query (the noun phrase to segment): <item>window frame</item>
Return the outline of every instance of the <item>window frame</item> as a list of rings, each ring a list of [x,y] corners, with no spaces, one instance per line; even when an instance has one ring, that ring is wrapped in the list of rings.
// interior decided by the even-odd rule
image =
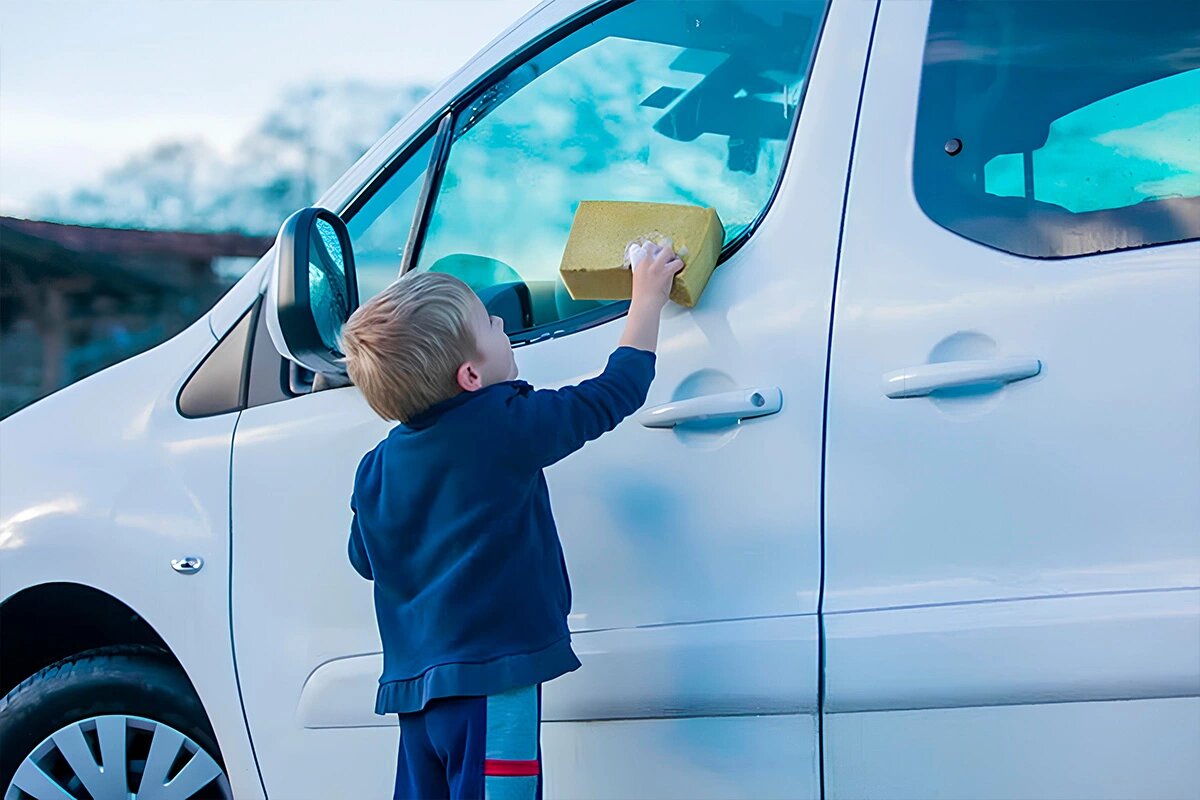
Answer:
[[[469,109],[485,93],[531,59],[593,22],[638,0],[603,0],[564,20],[515,50],[437,110],[349,200],[338,214],[348,223],[401,167],[431,139],[435,139],[397,277],[408,273],[417,262],[451,148],[453,134],[461,114]],[[796,104],[798,110],[791,124],[784,147],[781,167],[765,203],[750,223],[733,239],[723,247],[717,261],[717,267],[730,259],[751,239],[774,204],[790,164],[793,148],[817,56],[821,48],[832,0],[824,0],[823,11],[804,70],[805,77]],[[514,348],[568,335],[610,322],[627,314],[630,300],[613,302],[561,320],[508,334]]]

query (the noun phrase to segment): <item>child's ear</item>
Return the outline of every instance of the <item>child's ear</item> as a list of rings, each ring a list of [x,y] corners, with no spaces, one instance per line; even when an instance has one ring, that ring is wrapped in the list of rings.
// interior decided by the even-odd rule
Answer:
[[[482,380],[481,376],[472,362],[468,361],[461,364],[456,373],[456,380],[461,389],[465,391],[475,391],[482,388]]]

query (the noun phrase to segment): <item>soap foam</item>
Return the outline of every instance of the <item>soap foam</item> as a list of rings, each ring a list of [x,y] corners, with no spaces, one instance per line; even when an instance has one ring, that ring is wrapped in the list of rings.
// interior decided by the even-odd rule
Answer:
[[[671,238],[658,231],[652,231],[631,241],[625,246],[623,267],[631,269],[635,260],[642,255],[647,244],[654,244],[660,247],[667,247],[672,249],[678,257],[682,258],[686,257],[688,251],[686,245],[681,245],[676,249]]]

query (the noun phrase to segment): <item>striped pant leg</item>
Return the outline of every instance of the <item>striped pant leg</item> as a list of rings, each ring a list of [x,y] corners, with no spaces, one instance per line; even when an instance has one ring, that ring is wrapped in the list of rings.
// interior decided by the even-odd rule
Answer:
[[[487,697],[486,734],[484,769],[484,800],[541,800],[542,788],[540,737],[541,685],[530,685]]]

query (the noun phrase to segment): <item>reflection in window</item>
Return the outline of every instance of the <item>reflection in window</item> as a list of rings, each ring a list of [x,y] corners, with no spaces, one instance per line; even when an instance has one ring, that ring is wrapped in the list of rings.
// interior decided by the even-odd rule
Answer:
[[[1026,197],[1060,206],[1074,213],[1125,207],[1160,198],[1200,196],[1200,68],[1123,91],[1067,114],[1050,124],[1046,144],[1033,151],[1028,186],[1022,153],[997,155],[985,164],[984,183],[986,193],[999,196]]]
[[[930,219],[968,238],[1018,254],[1042,257],[1075,256],[1200,238],[1200,46],[1200,2],[1175,0],[1111,0],[1101,3],[1072,0],[999,0],[976,3],[935,0],[931,10],[921,81],[913,178],[917,200]]]
[[[600,304],[571,302],[560,285],[557,271],[575,211],[581,200],[633,200],[715,206],[731,240],[754,222],[767,204],[779,175],[825,4],[810,0],[741,0],[737,2],[638,2],[613,12],[549,48],[499,81],[457,117],[455,135],[426,237],[421,246],[418,269],[452,272],[479,290],[498,283],[523,282],[534,296],[534,325],[545,324]]]

